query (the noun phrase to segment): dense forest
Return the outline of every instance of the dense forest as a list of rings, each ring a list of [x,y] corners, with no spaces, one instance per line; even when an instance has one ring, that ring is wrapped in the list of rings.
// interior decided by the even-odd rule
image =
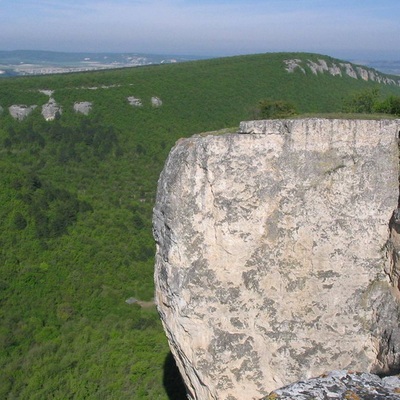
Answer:
[[[288,58],[335,61],[328,57],[309,54],[276,53],[189,62],[185,63],[75,74],[1,79],[0,84],[0,202],[0,370],[0,397],[4,399],[184,399],[183,393],[155,307],[153,303],[153,269],[155,246],[152,236],[151,219],[158,177],[169,151],[177,139],[198,133],[228,128],[235,132],[240,121],[257,117],[275,117],[269,108],[289,110],[289,115],[336,115],[341,112],[396,114],[400,87],[350,77],[300,71],[286,72],[284,60]],[[53,121],[46,121],[41,114],[42,106],[48,102],[50,89],[54,99],[62,108]],[[7,110],[14,104],[37,105],[30,115],[21,121],[15,120]],[[74,102],[90,101],[93,106],[88,116],[73,110]],[[132,106],[126,99],[131,96],[142,100],[142,106]],[[156,107],[150,101],[156,95],[163,104]],[[372,97],[370,108],[358,107]]]

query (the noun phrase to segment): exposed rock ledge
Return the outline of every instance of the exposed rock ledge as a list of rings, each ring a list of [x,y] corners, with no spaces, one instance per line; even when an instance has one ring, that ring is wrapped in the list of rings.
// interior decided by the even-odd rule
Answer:
[[[400,397],[400,380],[398,376],[394,376],[386,377],[382,379],[374,374],[366,373],[357,373],[343,370],[341,371],[333,371],[320,377],[304,381],[298,382],[273,392],[262,400],[320,400],[329,399],[368,400],[398,400]]]
[[[30,106],[24,105],[13,105],[9,107],[9,112],[12,117],[17,120],[21,121],[27,117],[37,106],[35,105]]]
[[[307,67],[314,75],[327,73],[333,76],[341,76],[346,75],[356,79],[361,79],[367,81],[374,81],[386,85],[391,85],[400,86],[400,79],[394,79],[373,69],[360,66],[349,63],[336,63],[332,62],[328,64],[326,60],[320,58],[317,62],[309,60],[289,59],[284,61],[286,72],[293,73],[297,68],[305,75]]]
[[[171,348],[188,389],[189,398],[201,400],[215,399],[232,400],[260,399],[271,391],[297,381],[321,375],[325,371],[341,369],[387,373],[400,369],[399,272],[396,264],[400,248],[393,211],[398,207],[398,141],[400,120],[376,121],[307,119],[301,120],[243,122],[239,131],[243,133],[181,139],[171,152],[160,178],[154,216],[154,233],[157,244],[155,275],[156,301]]]

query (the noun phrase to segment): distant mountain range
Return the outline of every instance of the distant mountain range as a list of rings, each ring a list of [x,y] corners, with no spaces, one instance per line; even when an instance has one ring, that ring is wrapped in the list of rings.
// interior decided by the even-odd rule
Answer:
[[[212,57],[165,55],[148,54],[138,53],[77,53],[46,51],[17,50],[15,51],[0,51],[0,77],[28,75],[38,75],[59,73],[78,72],[104,69],[119,68],[157,64],[170,63],[175,63],[210,58]],[[400,75],[400,61],[390,61],[386,60],[370,61],[364,61],[348,60],[357,64],[361,64],[387,74],[396,75]]]
[[[46,51],[38,51],[19,50],[15,51],[0,51],[0,76],[38,75],[59,73],[78,72],[105,69],[139,66],[158,64],[184,62],[199,59],[202,57],[184,56],[143,54],[135,53],[70,53]]]

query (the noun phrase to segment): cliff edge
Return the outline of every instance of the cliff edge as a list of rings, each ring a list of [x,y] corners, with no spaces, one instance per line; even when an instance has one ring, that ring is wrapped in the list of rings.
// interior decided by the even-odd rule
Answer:
[[[155,276],[157,306],[172,350],[187,387],[189,398],[201,400],[215,399],[232,400],[260,399],[271,391],[299,380],[317,376],[329,370],[342,369],[379,373],[392,373],[400,369],[400,296],[397,261],[400,251],[398,207],[399,195],[399,166],[398,143],[400,120],[341,120],[305,119],[242,122],[239,133],[183,139],[172,149],[160,178],[154,216],[154,234],[157,245]]]

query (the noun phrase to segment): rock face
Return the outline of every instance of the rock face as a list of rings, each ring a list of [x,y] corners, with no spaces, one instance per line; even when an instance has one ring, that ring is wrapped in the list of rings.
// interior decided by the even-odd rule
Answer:
[[[133,96],[129,96],[127,99],[130,105],[136,107],[141,107],[142,105],[142,100]]]
[[[57,116],[62,114],[62,109],[53,98],[50,98],[48,102],[42,106],[42,115],[46,121],[53,121]]]
[[[27,117],[37,106],[35,105],[30,106],[24,105],[13,105],[9,107],[9,112],[12,117],[17,120],[21,121]]]
[[[287,400],[336,399],[348,399],[359,400],[363,399],[376,400],[398,400],[400,395],[400,378],[397,376],[386,377],[382,379],[376,375],[368,373],[356,373],[343,370],[341,371],[333,371],[320,377],[296,383],[275,391],[262,400]]]
[[[232,400],[260,399],[271,391],[302,379],[309,379],[330,370],[341,369],[385,373],[400,369],[399,269],[396,262],[400,251],[399,226],[396,222],[399,192],[398,171],[398,143],[400,120],[375,121],[306,119],[243,122],[239,134],[181,139],[171,152],[160,178],[154,216],[154,234],[157,245],[155,276],[157,306],[172,350],[187,387],[189,398],[201,400],[215,399]]]
[[[339,63],[337,64],[333,62],[328,63],[325,59],[319,59],[317,62],[309,60],[289,59],[284,61],[286,72],[293,73],[297,68],[304,74],[306,74],[308,69],[315,75],[327,73],[333,76],[342,76],[346,75],[355,79],[361,79],[367,81],[374,81],[386,85],[391,85],[400,86],[400,81],[389,77],[370,68],[366,68],[349,63]]]
[[[161,107],[163,103],[161,99],[157,97],[151,97],[151,103],[153,107]]]
[[[85,115],[88,115],[90,112],[92,108],[92,103],[87,101],[82,101],[84,102],[78,102],[74,103],[73,107],[75,112],[81,113]]]

